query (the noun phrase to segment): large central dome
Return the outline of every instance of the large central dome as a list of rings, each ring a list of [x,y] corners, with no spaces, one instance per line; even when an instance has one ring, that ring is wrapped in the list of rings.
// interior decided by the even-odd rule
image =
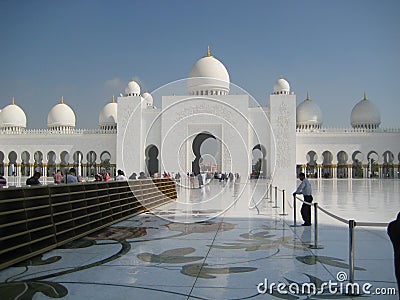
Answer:
[[[210,54],[210,50],[208,47],[208,51],[207,55],[198,60],[193,66],[190,71],[188,81],[188,91],[190,95],[225,95],[229,93],[230,83],[230,78],[227,70],[224,65]]]

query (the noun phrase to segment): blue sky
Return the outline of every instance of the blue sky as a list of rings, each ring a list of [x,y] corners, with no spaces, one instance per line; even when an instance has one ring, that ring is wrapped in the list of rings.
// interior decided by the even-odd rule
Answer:
[[[113,96],[120,93],[130,78],[137,78],[144,90],[151,91],[169,82],[186,77],[195,61],[206,54],[207,45],[211,46],[212,54],[224,63],[230,73],[231,81],[245,89],[264,106],[275,82],[281,74],[289,81],[299,103],[304,100],[308,91],[311,99],[317,102],[321,108],[326,126],[349,127],[351,108],[366,94],[380,109],[383,127],[399,127],[400,98],[398,88],[400,84],[400,0],[371,1],[367,0],[303,1],[296,0],[264,1],[259,0],[239,1],[100,1],[89,0],[54,1],[40,0],[34,1],[0,0],[0,109],[10,103],[14,95],[16,103],[26,112],[29,128],[46,128],[48,111],[64,96],[65,101],[75,111],[78,128],[97,128],[99,111]]]

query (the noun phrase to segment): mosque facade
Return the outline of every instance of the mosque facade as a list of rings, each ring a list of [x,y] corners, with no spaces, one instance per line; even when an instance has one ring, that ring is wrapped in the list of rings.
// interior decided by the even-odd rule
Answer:
[[[166,171],[172,173],[201,172],[207,155],[214,171],[239,173],[242,177],[257,173],[257,177],[274,178],[275,183],[289,190],[294,189],[296,174],[302,171],[310,177],[323,178],[399,178],[400,164],[400,129],[385,129],[380,127],[381,121],[378,107],[365,96],[354,106],[350,116],[351,128],[324,128],[322,113],[317,103],[308,96],[296,107],[296,94],[291,91],[288,81],[281,77],[275,83],[267,106],[263,107],[254,104],[250,96],[245,93],[232,92],[229,74],[225,66],[208,51],[207,55],[201,58],[193,65],[185,82],[186,91],[179,93],[142,93],[139,84],[133,80],[128,83],[123,94],[104,106],[99,112],[99,129],[77,129],[74,111],[63,99],[48,112],[47,129],[27,129],[26,114],[15,101],[0,110],[0,171],[6,175],[22,177],[32,175],[35,170],[51,178],[58,168],[64,172],[73,165],[82,177],[91,177],[105,168],[113,174],[118,167],[128,174],[143,171],[150,175]],[[214,153],[204,153],[203,142],[214,139]],[[155,107],[153,97],[157,98],[160,107]]]

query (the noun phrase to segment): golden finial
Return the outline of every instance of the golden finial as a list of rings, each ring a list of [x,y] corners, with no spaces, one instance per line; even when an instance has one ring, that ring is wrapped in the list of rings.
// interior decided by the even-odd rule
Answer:
[[[62,95],[61,100],[61,102],[59,103],[64,104],[64,99]]]
[[[283,75],[280,75],[279,79],[284,79]]]
[[[112,99],[112,103],[115,103],[115,98],[113,94]]]
[[[15,101],[13,96],[12,99],[12,103],[10,104],[15,105]]]
[[[309,94],[307,90],[307,95],[306,100],[311,100],[309,98]]]
[[[207,51],[207,57],[210,57],[211,55],[210,50],[210,46],[208,46]]]
[[[364,96],[363,100],[366,101],[367,100],[365,90],[364,92]]]

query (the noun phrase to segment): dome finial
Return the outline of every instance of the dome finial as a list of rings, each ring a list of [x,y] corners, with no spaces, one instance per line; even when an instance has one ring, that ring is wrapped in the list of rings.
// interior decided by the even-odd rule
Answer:
[[[63,104],[64,104],[64,99],[62,95],[60,103]]]
[[[309,94],[307,90],[307,93],[306,100],[309,100],[307,101],[311,100],[309,98]]]
[[[363,100],[366,101],[367,100],[365,90],[364,92],[364,96]]]
[[[113,94],[112,99],[112,103],[115,103],[115,98]]]
[[[13,96],[12,99],[12,103],[10,104],[15,105],[15,101]]]
[[[211,55],[210,51],[210,47],[208,44],[207,53],[207,57],[210,57]]]

